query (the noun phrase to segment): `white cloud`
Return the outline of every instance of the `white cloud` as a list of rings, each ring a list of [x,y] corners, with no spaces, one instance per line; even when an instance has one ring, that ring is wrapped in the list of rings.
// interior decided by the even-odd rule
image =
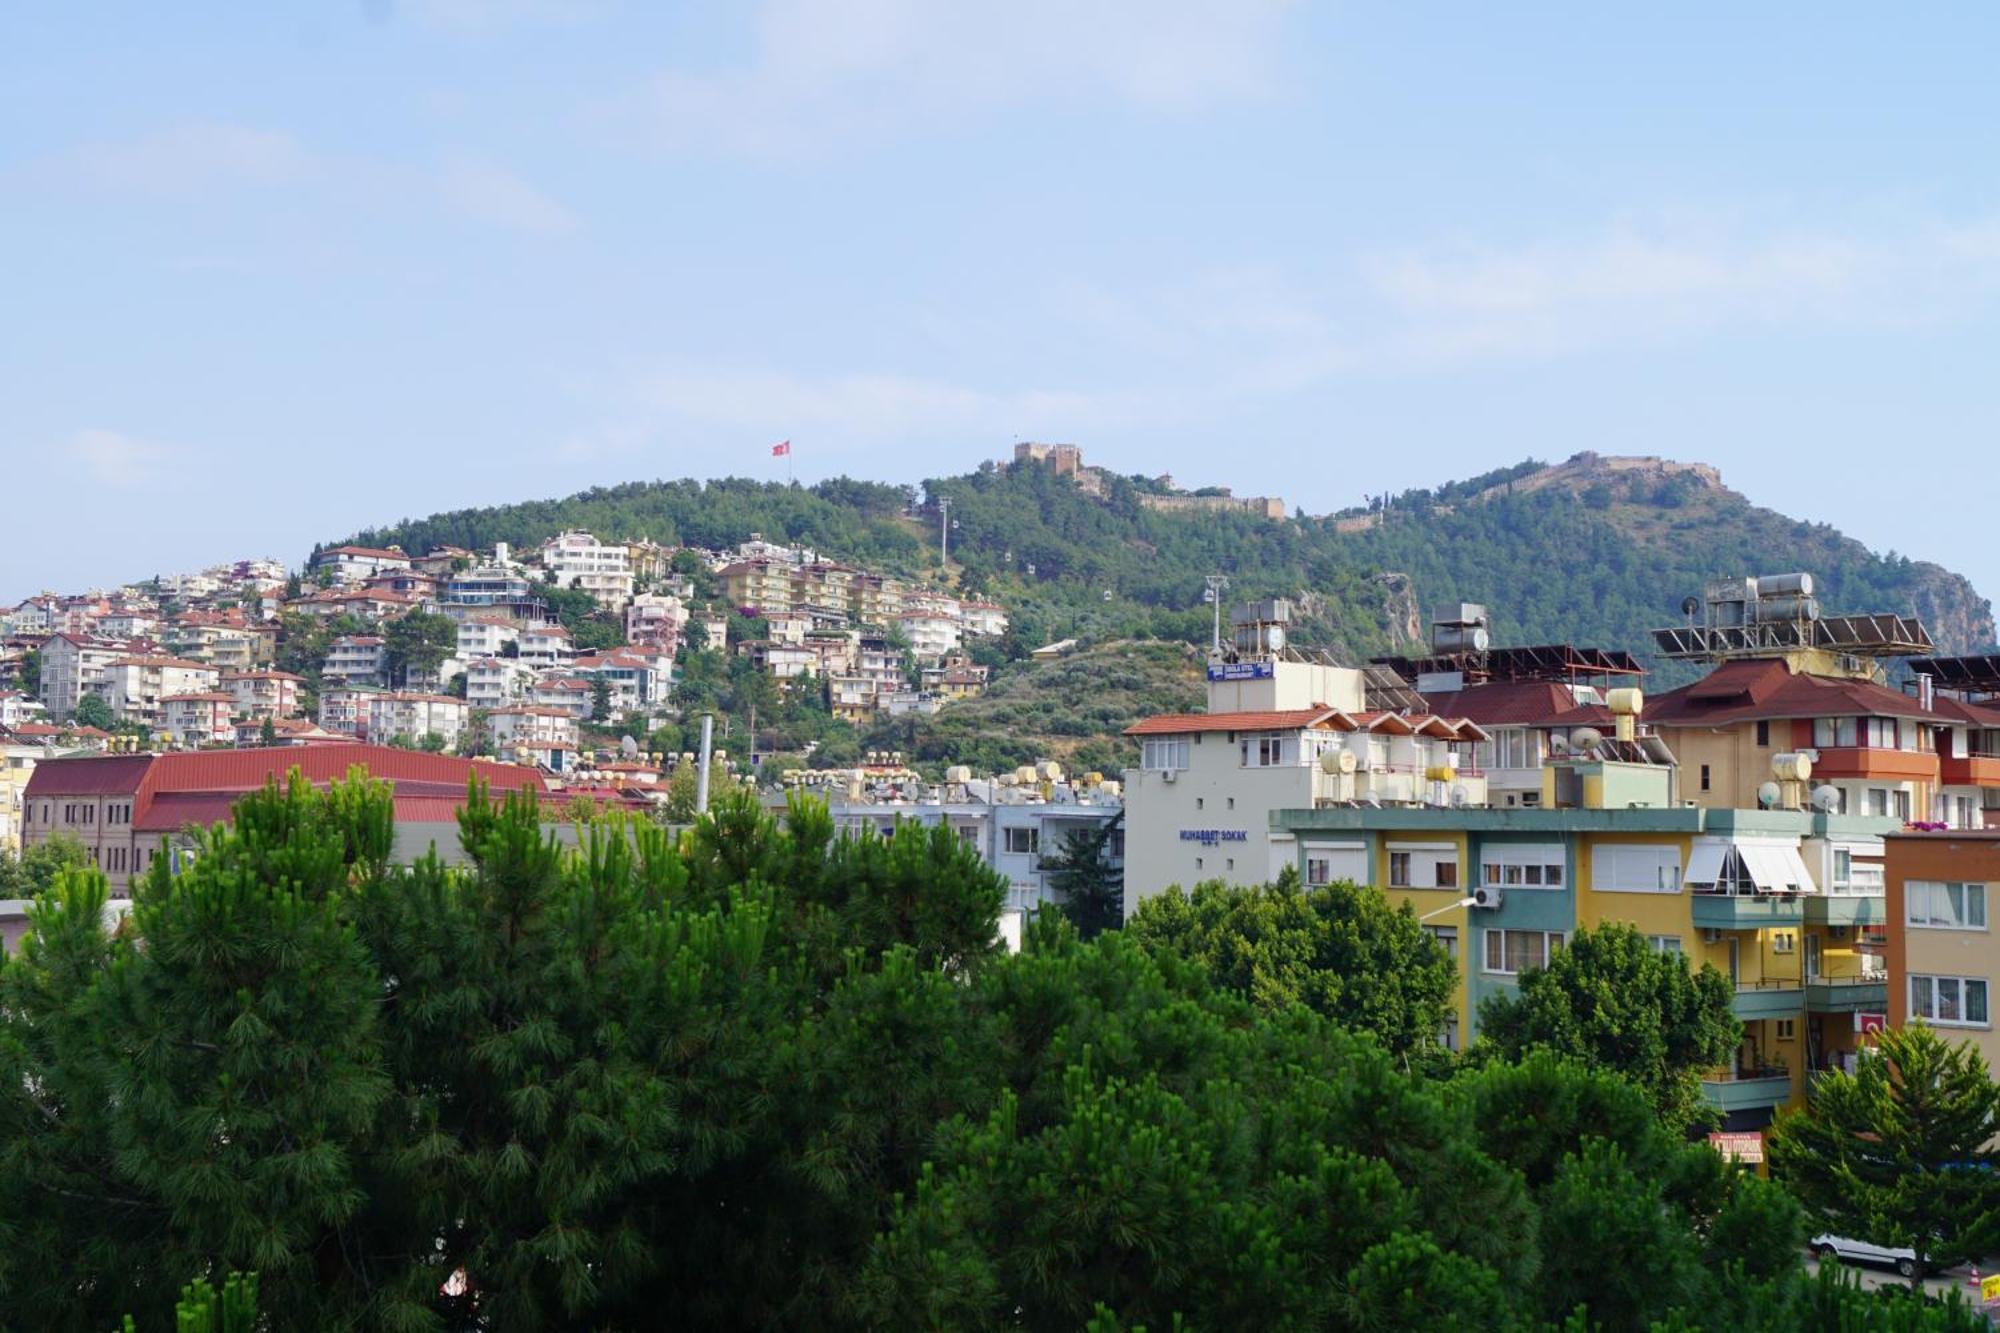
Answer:
[[[89,428],[76,431],[63,451],[79,464],[89,479],[99,485],[119,489],[133,489],[153,482],[175,455],[175,451],[166,446],[108,430]]]
[[[1372,257],[1359,266],[1364,285],[1381,303],[1382,336],[1373,343],[1384,355],[1421,362],[1552,355],[1597,345],[1668,340],[1718,331],[1828,327],[1892,328],[1934,323],[1962,315],[2000,287],[2000,225],[1987,220],[1966,225],[1919,221],[1868,233],[1786,229],[1751,233],[1715,228],[1617,226],[1595,235],[1508,248],[1466,245],[1405,249]]]
[[[811,152],[843,140],[924,129],[992,109],[1031,103],[1071,104],[1108,97],[1150,110],[1182,111],[1271,96],[1282,83],[1284,21],[1295,0],[1093,0],[1016,0],[1008,4],[921,0],[765,0],[754,21],[753,56],[743,68],[714,72],[672,69],[657,77],[639,102],[654,133],[669,149],[778,156]]]
[[[574,214],[515,173],[491,164],[461,159],[447,163],[438,180],[439,194],[451,209],[475,220],[521,231],[549,234],[573,230],[578,223]]]
[[[318,164],[290,134],[227,124],[199,123],[167,127],[126,141],[89,144],[76,148],[71,162],[82,179],[104,188],[149,193],[183,193],[237,183],[272,185],[296,182],[317,174]]]

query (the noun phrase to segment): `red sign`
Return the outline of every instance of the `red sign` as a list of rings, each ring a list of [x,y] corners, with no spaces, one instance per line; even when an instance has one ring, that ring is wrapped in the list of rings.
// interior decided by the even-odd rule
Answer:
[[[1855,1017],[1855,1031],[1864,1035],[1880,1034],[1886,1028],[1886,1013],[1856,1012]]]
[[[1765,1161],[1764,1142],[1761,1131],[1745,1132],[1714,1132],[1709,1134],[1708,1141],[1724,1156],[1748,1164],[1761,1164]]]

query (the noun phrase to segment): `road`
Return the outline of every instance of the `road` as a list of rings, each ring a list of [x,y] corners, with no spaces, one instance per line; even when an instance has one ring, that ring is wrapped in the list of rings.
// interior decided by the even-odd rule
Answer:
[[[1978,1291],[1968,1283],[1969,1270],[1961,1268],[1951,1270],[1925,1280],[1924,1286],[1934,1295],[1942,1295],[1946,1290],[1955,1289],[1973,1303],[1977,1303]],[[1865,1288],[1874,1289],[1886,1286],[1906,1287],[1908,1281],[1890,1270],[1861,1265],[1846,1265],[1850,1270],[1857,1274]],[[1816,1275],[1820,1262],[1816,1257],[1807,1257],[1806,1262],[1807,1271]],[[1981,1266],[1980,1273],[2000,1272],[2000,1268]]]

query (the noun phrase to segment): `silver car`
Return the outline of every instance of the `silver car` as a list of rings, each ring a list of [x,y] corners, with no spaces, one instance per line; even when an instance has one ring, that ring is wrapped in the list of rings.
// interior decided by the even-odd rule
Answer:
[[[1900,1275],[1906,1278],[1916,1275],[1917,1261],[1914,1250],[1906,1247],[1889,1247],[1823,1232],[1810,1242],[1813,1253],[1822,1260],[1834,1258],[1844,1262],[1892,1268]]]

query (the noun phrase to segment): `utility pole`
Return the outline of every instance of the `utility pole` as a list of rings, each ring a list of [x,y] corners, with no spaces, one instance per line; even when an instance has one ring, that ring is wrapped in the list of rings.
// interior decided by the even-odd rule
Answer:
[[[1216,574],[1205,577],[1206,592],[1204,597],[1213,605],[1213,621],[1212,652],[1220,653],[1220,608],[1222,600],[1222,593],[1229,587],[1229,581],[1226,576]]]
[[[940,496],[938,502],[940,513],[940,539],[941,571],[948,573],[948,544],[950,497]]]

